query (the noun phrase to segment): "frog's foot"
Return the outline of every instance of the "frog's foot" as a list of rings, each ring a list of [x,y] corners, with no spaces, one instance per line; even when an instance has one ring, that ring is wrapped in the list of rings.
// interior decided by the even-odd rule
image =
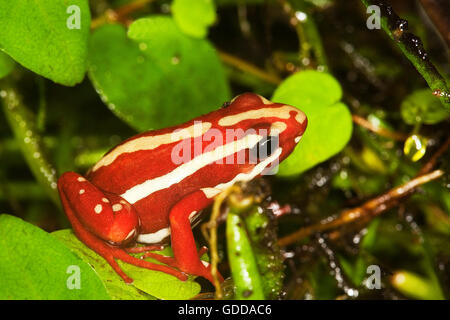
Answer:
[[[164,246],[162,245],[150,245],[148,246],[138,246],[130,247],[123,249],[128,253],[139,253],[151,251],[160,251],[164,249]]]
[[[147,252],[140,258],[144,259],[147,258],[151,258],[168,265],[173,267],[178,268],[177,265],[175,258],[158,254],[151,252]],[[198,257],[201,258],[204,254],[208,252],[208,248],[204,245],[198,252]],[[135,252],[156,251],[158,250],[156,249],[148,249],[150,250],[134,251]],[[148,246],[148,248],[157,247],[159,246]],[[138,248],[147,248],[145,247],[135,247]]]
[[[172,275],[178,278],[179,280],[184,281],[188,278],[185,274],[175,269],[165,265],[161,265],[153,263],[134,257],[130,255],[122,249],[118,248],[114,248],[113,257],[123,261],[129,264],[148,269],[152,270],[159,271]],[[119,272],[111,262],[110,260],[106,259],[111,265],[116,272],[123,278],[125,282],[129,283],[131,282],[126,280],[130,279],[132,283],[132,279],[125,275],[116,262],[113,258],[114,263],[121,272]],[[122,273],[126,276],[124,278],[121,273]]]
[[[178,263],[175,258],[151,252],[147,252],[140,258],[151,258],[155,260],[165,264],[171,267],[176,268],[186,273],[190,274],[204,277],[212,283],[215,283],[211,272],[211,267],[209,263],[205,261],[199,260],[199,263],[194,263],[183,266]],[[207,247],[203,246],[197,253],[199,259],[208,251]],[[223,282],[224,280],[220,273],[217,271],[217,277],[220,282]]]
[[[208,262],[201,260],[200,259],[200,264],[192,264],[185,266],[179,266],[178,268],[182,271],[186,273],[198,276],[200,276],[206,279],[214,285],[215,284],[215,280],[213,274],[212,276],[211,266]],[[216,272],[216,278],[221,284],[224,280],[221,274],[217,271]]]
[[[114,270],[128,283],[133,281],[125,274],[116,261],[118,259],[130,264],[144,268],[163,272],[174,276],[181,280],[186,280],[187,276],[180,271],[165,265],[155,264],[132,256],[120,247],[133,240],[138,233],[139,223],[139,218],[134,208],[119,196],[105,193],[80,175],[72,172],[67,172],[58,179],[58,187],[63,207],[77,237],[90,248],[107,260]]]
[[[122,260],[124,262],[133,265],[151,270],[160,271],[174,276],[183,281],[187,280],[188,277],[182,272],[169,266],[152,263],[132,256],[123,249],[118,247],[112,247],[91,234],[83,228],[78,228],[76,221],[73,225],[75,233],[83,242],[106,260],[117,274],[127,283],[132,283],[133,279],[127,276],[117,262],[116,259]]]

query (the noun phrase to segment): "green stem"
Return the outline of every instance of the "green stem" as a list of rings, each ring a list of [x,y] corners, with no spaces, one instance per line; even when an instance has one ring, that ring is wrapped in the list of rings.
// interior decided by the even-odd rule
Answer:
[[[0,97],[2,101],[3,109],[9,124],[14,134],[16,140],[33,174],[53,202],[60,207],[60,203],[57,191],[56,171],[53,166],[47,160],[45,156],[46,151],[44,147],[40,136],[37,129],[34,114],[24,105],[20,96],[15,87],[8,82],[2,80],[1,84]]]
[[[226,225],[226,232],[228,257],[230,262],[232,277],[236,287],[236,299],[243,300],[259,300],[264,299],[264,292],[262,282],[257,265],[254,253],[243,222],[241,218],[232,207],[229,213],[228,213]]]
[[[269,216],[267,212],[260,207],[256,206],[252,206],[243,217],[247,228],[248,234],[252,244],[259,272],[263,280],[263,287],[265,296],[269,299],[275,299],[279,298],[282,289],[284,276],[284,269],[283,260],[279,246],[277,244],[277,237],[274,222]]]
[[[36,122],[36,126],[40,133],[45,131],[45,127],[47,111],[47,106],[45,94],[45,82],[44,78],[40,77],[36,77],[38,78],[36,79],[39,91],[39,107]]]
[[[445,108],[450,112],[450,93],[446,81],[433,64],[427,54],[420,39],[408,31],[407,21],[402,19],[394,12],[392,8],[386,0],[361,0],[366,7],[374,5],[380,8],[381,20],[381,26],[390,38],[395,41],[402,52],[410,61],[425,80],[433,92],[433,94],[439,98]]]
[[[328,71],[328,65],[327,60],[320,35],[318,29],[311,12],[304,1],[280,0],[286,10],[295,21],[294,25],[300,41],[300,54],[301,58],[306,58],[310,59],[310,51],[312,51],[318,68],[319,68],[323,71]],[[304,18],[300,18],[304,15]]]

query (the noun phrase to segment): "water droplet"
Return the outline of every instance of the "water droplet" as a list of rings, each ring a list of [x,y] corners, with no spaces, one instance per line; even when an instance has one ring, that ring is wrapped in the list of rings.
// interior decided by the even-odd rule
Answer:
[[[406,139],[404,146],[404,151],[403,149],[405,156],[406,156],[414,162],[418,161],[419,160],[423,157],[426,152],[427,143],[427,139],[421,136],[417,135],[412,135]]]
[[[297,11],[296,13],[295,11],[295,15],[297,19],[301,22],[303,22],[307,20],[307,14],[301,11]]]
[[[148,46],[147,43],[143,42],[142,42],[140,43],[139,44],[139,48],[142,52],[143,51],[147,50]]]
[[[172,64],[176,65],[179,64],[180,60],[181,59],[177,56],[173,56],[171,60]]]

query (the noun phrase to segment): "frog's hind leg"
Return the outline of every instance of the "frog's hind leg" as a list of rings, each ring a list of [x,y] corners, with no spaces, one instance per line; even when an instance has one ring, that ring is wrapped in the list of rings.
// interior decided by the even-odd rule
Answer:
[[[145,246],[140,246],[128,247],[124,249],[127,253],[146,253],[150,251],[160,251],[164,249],[165,247],[162,245],[147,245]]]
[[[147,252],[150,251],[159,251],[154,249],[149,249],[150,250],[136,251],[133,252],[145,252],[145,254],[141,258],[145,258],[149,257],[161,262],[167,264],[167,265],[176,266],[176,261],[174,258],[151,252]],[[208,248],[204,246],[198,251],[198,258],[201,258],[204,254],[208,252]],[[145,247],[134,247],[137,248],[147,248]],[[151,246],[148,246],[148,248],[151,248]]]
[[[137,266],[170,274],[181,280],[186,280],[187,276],[178,270],[168,266],[156,264],[131,256],[122,248],[116,245],[121,244],[120,240],[128,240],[131,238],[129,230],[137,231],[139,223],[133,207],[125,202],[120,202],[120,199],[114,199],[119,196],[106,195],[99,189],[81,176],[72,172],[67,172],[58,180],[58,187],[61,200],[67,216],[72,225],[74,231],[78,238],[86,245],[104,258],[111,266],[128,284],[134,281],[124,273],[115,259],[119,259],[127,263]],[[120,230],[124,222],[128,222],[127,231]],[[84,199],[79,199],[83,195],[88,196]],[[96,210],[97,206],[102,205],[100,210]],[[116,206],[114,209],[115,204],[120,204],[121,206]],[[135,215],[137,220],[132,220]]]

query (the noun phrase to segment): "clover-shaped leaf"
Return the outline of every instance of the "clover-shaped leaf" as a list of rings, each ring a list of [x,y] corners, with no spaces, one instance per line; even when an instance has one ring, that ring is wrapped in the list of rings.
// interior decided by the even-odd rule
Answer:
[[[215,6],[213,0],[174,0],[171,7],[174,19],[179,28],[185,33],[193,37],[202,38],[207,35],[208,27],[215,22],[216,18]]]
[[[449,114],[437,97],[433,95],[429,88],[416,90],[404,99],[401,105],[401,113],[402,117],[406,123],[412,125],[420,123],[429,124],[435,124],[447,118]]]
[[[89,64],[89,76],[100,95],[114,113],[137,130],[145,130],[165,127],[186,121],[217,108],[229,99],[229,89],[223,68],[214,49],[207,40],[191,38],[180,31],[172,19],[164,16],[153,16],[137,20],[130,26],[128,32],[122,25],[105,25],[95,31],[91,38]]]
[[[342,96],[342,90],[339,84],[335,78],[329,74],[315,71],[301,71],[289,77],[281,83],[275,91],[271,101],[289,104],[299,108],[305,113],[308,119],[308,126],[299,144],[291,155],[284,161],[280,165],[278,174],[281,176],[289,176],[299,174],[328,159],[342,150],[349,140],[352,132],[352,122],[351,115],[346,105],[339,101]]]

